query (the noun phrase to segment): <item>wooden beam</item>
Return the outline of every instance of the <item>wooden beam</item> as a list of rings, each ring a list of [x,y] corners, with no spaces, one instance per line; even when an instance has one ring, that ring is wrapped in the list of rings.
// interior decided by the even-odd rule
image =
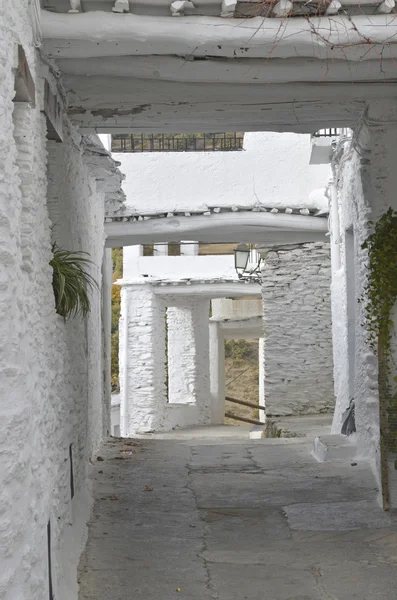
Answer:
[[[225,400],[229,402],[234,403],[261,410],[266,411],[265,406],[242,400],[238,399],[229,396],[225,396]]]
[[[17,45],[17,63],[15,75],[15,91],[14,102],[27,102],[35,106],[35,86],[24,50],[22,45]]]
[[[265,425],[261,421],[244,417],[237,416],[231,413],[227,412],[225,412],[225,417],[244,422],[249,423],[256,425],[260,425],[264,426]]]
[[[224,213],[186,217],[182,216],[175,216],[168,218],[152,218],[148,220],[134,221],[121,221],[105,223],[105,232],[108,238],[106,245],[110,244],[117,247],[117,243],[126,245],[162,242],[198,241],[235,242],[245,241],[267,243],[300,243],[314,241],[325,241],[328,228],[327,219],[300,215],[290,215],[283,213],[274,214],[267,212],[240,211],[236,213]]]
[[[93,12],[72,15],[42,11],[42,29],[44,38],[52,41],[52,53],[54,58],[67,56],[64,51],[73,48],[78,54],[74,57],[82,57],[116,55],[177,55],[189,58],[210,56],[273,58],[307,57],[334,60],[358,61],[368,58],[369,53],[377,56],[387,45],[389,58],[397,56],[396,43],[389,43],[397,35],[397,23],[393,14],[361,15],[334,15],[330,17],[302,17],[279,19],[264,19],[259,17],[245,20],[226,19],[219,17],[188,17],[177,19],[170,17],[154,17],[132,14],[118,15],[113,13]],[[44,50],[49,53],[50,49],[45,43]],[[80,44],[85,43],[84,53]]]

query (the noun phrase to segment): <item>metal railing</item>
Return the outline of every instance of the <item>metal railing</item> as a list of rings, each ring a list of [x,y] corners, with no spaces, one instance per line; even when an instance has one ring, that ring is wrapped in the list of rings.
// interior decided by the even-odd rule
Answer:
[[[330,128],[326,129],[323,129],[319,130],[313,134],[312,133],[312,137],[316,138],[327,137],[333,138],[338,137],[342,137],[342,136],[346,137],[351,135],[351,130],[348,128]]]
[[[120,134],[112,135],[112,152],[118,152],[205,152],[228,151],[240,151],[243,149],[244,133],[236,132],[231,133],[214,133],[192,134]]]

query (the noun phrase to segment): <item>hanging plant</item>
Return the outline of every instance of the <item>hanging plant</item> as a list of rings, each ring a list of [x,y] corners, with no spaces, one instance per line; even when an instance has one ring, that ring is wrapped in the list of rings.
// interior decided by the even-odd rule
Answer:
[[[56,312],[66,320],[71,317],[79,315],[86,316],[90,310],[90,302],[89,293],[98,288],[98,284],[86,268],[93,262],[88,257],[88,253],[81,251],[72,252],[59,248],[55,242],[52,247],[53,257],[49,264],[53,269],[53,279],[52,283],[55,299]]]
[[[390,208],[374,225],[374,229],[361,248],[368,250],[369,264],[369,271],[368,280],[363,297],[358,301],[364,304],[369,345],[378,354],[381,439],[388,450],[397,451],[397,391],[396,387],[397,377],[393,375],[393,361],[391,343],[394,324],[392,317],[392,312],[397,299],[397,212]]]

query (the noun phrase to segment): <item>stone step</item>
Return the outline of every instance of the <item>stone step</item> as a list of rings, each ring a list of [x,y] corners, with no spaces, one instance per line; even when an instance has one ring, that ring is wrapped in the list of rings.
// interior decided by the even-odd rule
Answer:
[[[265,431],[266,427],[264,423],[263,425],[255,425],[250,429],[249,436],[250,439],[261,439],[265,437]]]
[[[335,435],[323,435],[315,438],[313,444],[313,449],[312,454],[318,462],[323,462],[331,460],[344,459],[353,459],[356,455],[357,450],[355,445],[345,436],[341,434]]]

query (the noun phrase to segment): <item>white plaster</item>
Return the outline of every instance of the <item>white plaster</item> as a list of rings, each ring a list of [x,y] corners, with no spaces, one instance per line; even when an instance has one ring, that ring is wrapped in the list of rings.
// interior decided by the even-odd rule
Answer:
[[[260,337],[259,340],[258,354],[259,368],[259,402],[258,402],[260,406],[265,406],[266,399],[265,396],[265,342],[264,337]],[[266,421],[266,411],[259,410],[259,419],[262,423]]]
[[[239,299],[223,298],[212,300],[212,320],[231,319],[231,320],[238,319],[246,319],[252,317],[262,317],[262,303],[260,298],[241,298]]]
[[[98,159],[94,157],[96,142],[83,138],[63,119],[64,142],[58,144],[47,139],[45,116],[41,111],[41,76],[43,66],[35,46],[39,36],[39,24],[29,3],[22,0],[0,5],[0,214],[2,223],[0,241],[0,309],[3,316],[0,327],[0,411],[1,415],[0,450],[1,507],[0,524],[0,598],[10,600],[42,600],[48,596],[47,521],[51,521],[52,573],[54,596],[59,600],[77,600],[77,565],[84,544],[87,520],[91,505],[89,485],[90,461],[106,431],[106,398],[103,383],[103,354],[101,320],[101,274],[104,240],[103,220],[107,194],[105,189],[107,174],[101,167],[102,188],[98,183]],[[66,249],[87,251],[92,261],[91,270],[100,287],[91,294],[91,312],[85,320],[78,318],[66,322],[56,313],[52,285],[51,242],[55,240]],[[14,103],[14,56],[17,43],[23,45],[36,89],[36,107],[26,103]],[[69,447],[72,443],[75,496],[71,500]],[[108,157],[108,167],[115,163]]]
[[[353,142],[345,142],[336,154],[334,165],[338,193],[332,202],[337,202],[340,233],[339,243],[341,268],[334,274],[332,288],[332,302],[336,407],[332,429],[333,433],[340,433],[342,417],[351,397],[355,397],[355,416],[357,432],[354,437],[360,454],[373,459],[377,476],[380,477],[378,366],[376,357],[368,344],[364,310],[365,301],[359,304],[356,300],[364,294],[367,277],[367,254],[361,247],[370,232],[369,222],[380,217],[390,207],[397,209],[395,191],[397,184],[397,176],[390,153],[395,144],[395,126],[370,130],[364,123]],[[354,288],[348,297],[353,285],[348,286],[348,254],[346,231],[353,226],[354,232],[353,262],[354,272]],[[391,490],[395,485],[395,470],[389,472]],[[335,209],[330,217],[335,221]],[[353,333],[354,344],[350,341]]]
[[[262,316],[258,317],[253,317],[245,319],[228,320],[219,321],[222,332],[225,339],[257,339],[263,335],[263,321]]]
[[[396,28],[392,15],[371,15],[371,20],[365,15],[334,15],[331,22],[328,17],[296,18],[284,22],[277,19],[267,19],[264,28],[262,16],[242,21],[231,19],[222,19],[211,17],[187,17],[183,19],[175,19],[128,14],[121,20],[116,15],[97,12],[76,15],[72,18],[64,14],[42,11],[42,28],[44,37],[51,42],[46,45],[47,52],[58,48],[61,57],[72,53],[66,53],[60,42],[71,39],[85,43],[85,56],[95,56],[139,54],[146,55],[148,43],[153,54],[188,55],[205,55],[233,57],[233,51],[241,50],[236,56],[267,58],[312,57],[327,59],[331,51],[334,59],[360,61],[365,55],[362,46],[369,38],[379,50]],[[280,23],[282,23],[284,35],[280,35]],[[95,44],[101,47],[95,51]]]
[[[225,342],[220,322],[210,321],[209,325],[210,371],[210,383],[211,405],[211,424],[223,424],[225,413]]]
[[[151,216],[147,215],[135,217],[116,218],[105,223],[105,230],[107,235],[106,246],[111,247],[117,247],[121,245],[144,244],[171,242],[178,242],[182,240],[199,240],[203,242],[246,242],[248,238],[251,243],[270,244],[276,244],[301,243],[315,241],[325,241],[325,235],[328,229],[327,222],[324,216],[310,215],[309,208],[299,208],[299,214],[290,214],[291,209],[281,211],[277,208],[266,208],[258,205],[247,210],[241,210],[236,205],[221,214],[208,210],[203,213],[188,216],[184,213],[176,215],[171,214]],[[312,198],[313,205],[318,198],[315,194]]]
[[[167,308],[168,348],[168,402],[182,404],[195,403],[196,399],[196,355],[194,321],[195,314],[192,310],[192,306],[181,306],[171,307]]]
[[[168,431],[177,427],[209,424],[211,420],[209,361],[209,298],[196,298],[186,295],[177,299],[156,296],[152,285],[123,285],[121,297],[120,341],[120,380],[121,384],[120,405],[120,425],[121,435],[126,437],[139,433],[146,433],[152,431]],[[170,403],[167,398],[165,365],[166,355],[166,335],[165,324],[166,306],[176,307],[177,310],[168,309],[170,316],[169,359]],[[190,343],[184,343],[181,352],[181,332]]]
[[[311,191],[326,187],[329,171],[329,165],[309,166],[311,147],[310,135],[263,133],[247,133],[245,137],[244,150],[239,152],[171,153],[113,154],[114,158],[121,162],[121,170],[127,175],[122,187],[126,193],[128,207],[140,212],[179,211],[236,205],[251,207],[257,204],[273,207],[288,207],[327,208],[327,200],[323,197],[310,198]]]
[[[147,276],[153,278],[159,278],[164,281],[172,281],[176,279],[201,279],[222,278],[230,280],[238,280],[236,272],[234,268],[234,256],[230,255],[214,256],[151,256],[147,257],[139,256],[137,260],[134,250],[130,249],[134,247],[129,246],[124,248],[124,271],[123,275],[125,280],[140,278]]]
[[[265,402],[267,415],[319,414],[333,411],[334,403],[331,322],[330,284],[331,278],[329,248],[328,244],[315,243],[289,250],[282,250],[268,253],[262,269],[262,288],[265,346]]]

